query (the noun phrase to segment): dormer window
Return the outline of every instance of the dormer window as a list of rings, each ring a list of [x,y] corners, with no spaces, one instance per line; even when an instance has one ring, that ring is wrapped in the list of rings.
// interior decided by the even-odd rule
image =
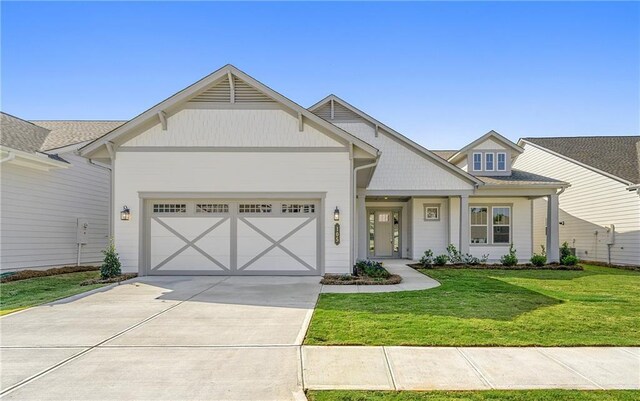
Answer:
[[[473,170],[476,171],[481,171],[482,169],[482,154],[480,153],[474,153],[473,156]]]
[[[485,170],[488,171],[494,171],[494,154],[492,153],[486,153],[485,156]]]
[[[506,153],[498,153],[497,156],[497,170],[500,171],[506,171]]]

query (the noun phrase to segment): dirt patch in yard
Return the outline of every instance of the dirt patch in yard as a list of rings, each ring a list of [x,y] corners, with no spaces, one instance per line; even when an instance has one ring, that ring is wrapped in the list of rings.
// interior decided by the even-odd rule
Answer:
[[[0,279],[2,283],[34,278],[58,275],[63,274],[100,270],[98,266],[65,266],[65,267],[61,267],[44,270],[24,270],[13,273],[5,273]]]
[[[84,281],[79,284],[83,286],[98,284],[105,284],[116,283],[127,280],[137,277],[137,273],[126,273],[118,276],[105,279],[98,278]]]

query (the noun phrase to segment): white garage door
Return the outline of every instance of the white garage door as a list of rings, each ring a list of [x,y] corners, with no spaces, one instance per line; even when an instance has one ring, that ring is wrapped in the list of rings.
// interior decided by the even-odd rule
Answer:
[[[229,201],[215,200],[155,200],[147,202],[147,274],[155,275],[320,275],[319,201],[283,200],[251,200]]]

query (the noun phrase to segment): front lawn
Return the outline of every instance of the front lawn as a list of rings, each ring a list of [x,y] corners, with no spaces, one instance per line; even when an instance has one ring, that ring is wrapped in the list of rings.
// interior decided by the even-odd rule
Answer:
[[[405,345],[428,346],[560,346],[597,345],[640,346],[640,272],[585,265],[585,271],[534,271],[447,269],[422,271],[442,283],[441,287],[420,291],[361,294],[321,294],[305,340],[305,344],[326,345]]]
[[[23,309],[81,293],[103,286],[107,284],[98,284],[83,286],[78,285],[85,280],[99,278],[101,272],[97,271],[88,271],[86,272],[72,273],[0,283],[0,316]]]
[[[491,390],[493,391],[444,391],[414,392],[404,391],[400,392],[382,391],[308,391],[307,396],[310,401],[489,401],[597,401],[630,401],[638,399],[639,391],[601,391],[567,390],[526,390],[504,391]]]

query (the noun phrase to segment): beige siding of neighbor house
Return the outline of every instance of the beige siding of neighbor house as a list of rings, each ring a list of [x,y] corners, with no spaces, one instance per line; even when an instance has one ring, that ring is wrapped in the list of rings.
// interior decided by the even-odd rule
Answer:
[[[109,208],[110,186],[110,172],[104,168],[93,165],[86,159],[75,155],[71,152],[59,154],[72,164],[67,168],[44,171],[16,165],[9,163],[3,163],[0,169],[1,183],[1,211],[2,215],[0,265],[2,270],[75,264],[77,260],[77,218],[87,218],[89,223],[88,242],[82,249],[81,263],[93,263],[102,260],[101,252],[108,244],[109,224],[108,214]]]
[[[520,169],[568,182],[572,185],[560,197],[560,221],[565,223],[560,226],[560,243],[566,241],[571,246],[576,248],[577,255],[580,259],[607,262],[608,258],[607,236],[605,226],[615,224],[615,242],[611,247],[611,263],[636,265],[640,264],[640,198],[637,193],[626,190],[628,185],[531,145],[525,144],[525,152],[516,160],[515,167]],[[546,200],[540,199],[535,201],[535,212],[534,237],[536,252],[545,241],[546,213]]]
[[[343,145],[307,123],[303,132],[299,132],[298,119],[289,113],[281,109],[256,109],[252,110],[234,109],[183,109],[168,119],[167,130],[163,131],[159,124],[127,142],[124,146],[181,146],[252,147],[342,147]]]
[[[368,189],[373,190],[464,190],[473,189],[472,184],[436,163],[409,146],[402,143],[380,128],[377,138],[375,134],[375,127],[367,122],[361,121],[332,121],[334,124],[380,150],[382,154],[379,162]]]
[[[282,110],[227,110],[206,109],[181,111],[168,119],[169,132],[155,127],[126,143],[117,154],[115,166],[115,199],[113,212],[117,213],[123,205],[129,205],[133,218],[127,222],[117,220],[115,224],[115,237],[125,271],[138,271],[140,220],[139,192],[202,192],[214,194],[235,193],[268,194],[298,192],[325,192],[324,227],[324,253],[325,273],[350,273],[351,243],[351,161],[345,148],[306,123],[303,132],[298,131],[298,120]],[[252,148],[242,151],[188,151],[181,148],[196,146],[230,146]],[[339,245],[334,245],[333,226],[333,211],[336,206],[340,209],[341,241]],[[304,152],[260,149],[256,147],[319,147],[318,152],[308,148]],[[137,151],[134,146],[181,147],[173,150],[169,149]]]

